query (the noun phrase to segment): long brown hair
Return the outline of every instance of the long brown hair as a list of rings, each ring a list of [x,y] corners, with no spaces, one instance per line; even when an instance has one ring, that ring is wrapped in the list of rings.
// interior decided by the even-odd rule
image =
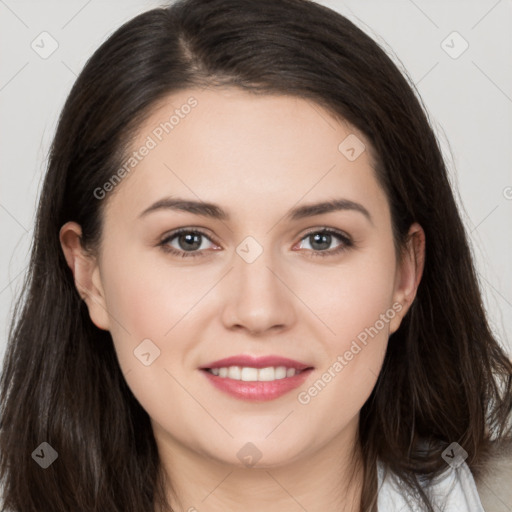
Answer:
[[[340,14],[308,0],[186,0],[139,15],[118,29],[90,58],[73,87],[61,113],[38,206],[30,264],[10,328],[1,381],[0,475],[3,486],[3,509],[21,512],[68,511],[154,512],[155,506],[164,508],[165,498],[157,449],[148,416],[126,384],[117,361],[110,333],[96,328],[80,298],[59,244],[59,228],[70,219],[82,225],[82,244],[92,251],[98,249],[106,200],[96,200],[93,191],[104,184],[122,164],[135,132],[159,102],[173,92],[196,86],[231,85],[259,94],[274,93],[295,95],[320,105],[366,134],[376,156],[375,173],[389,200],[396,249],[403,249],[410,224],[419,222],[426,234],[426,261],[416,298],[398,330],[390,338],[381,374],[360,415],[359,438],[365,464],[361,512],[377,509],[376,463],[379,459],[402,478],[409,491],[417,490],[426,510],[434,511],[421,489],[418,476],[435,477],[447,467],[441,452],[454,441],[468,452],[467,464],[478,475],[494,441],[510,439],[512,365],[489,328],[465,230],[456,206],[439,146],[413,84],[370,37]],[[58,460],[43,471],[30,455],[44,441],[58,452]],[[420,440],[428,443],[428,451],[419,451]]]

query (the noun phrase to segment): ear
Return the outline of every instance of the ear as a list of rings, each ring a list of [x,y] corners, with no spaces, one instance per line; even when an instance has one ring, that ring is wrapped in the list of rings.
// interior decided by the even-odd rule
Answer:
[[[83,248],[81,239],[82,231],[80,225],[75,222],[68,222],[60,228],[59,238],[66,261],[73,274],[75,285],[80,295],[87,305],[92,322],[99,328],[105,330],[109,330],[109,318],[106,306],[105,296],[101,280],[97,259]]]
[[[393,298],[393,304],[399,303],[401,307],[390,323],[390,334],[394,333],[399,327],[402,320],[413,303],[423,273],[425,258],[425,234],[423,229],[417,222],[411,225],[408,234],[408,240],[401,259],[399,259],[395,282],[395,288]]]

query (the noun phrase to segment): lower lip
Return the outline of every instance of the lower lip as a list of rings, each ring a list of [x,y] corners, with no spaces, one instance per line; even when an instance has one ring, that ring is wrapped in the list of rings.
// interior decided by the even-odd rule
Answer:
[[[303,384],[313,369],[311,368],[293,376],[271,381],[244,381],[236,380],[225,377],[216,376],[205,370],[201,370],[216,388],[236,398],[251,401],[269,401],[278,398]]]

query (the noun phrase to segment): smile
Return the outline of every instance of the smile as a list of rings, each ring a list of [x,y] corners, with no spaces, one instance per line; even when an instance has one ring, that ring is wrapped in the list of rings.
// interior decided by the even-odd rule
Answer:
[[[288,393],[303,384],[314,369],[310,368],[302,370],[297,370],[293,368],[279,367],[254,368],[250,367],[235,367],[231,366],[211,369],[202,369],[201,372],[216,389],[234,398],[243,400],[264,402],[276,399]]]
[[[206,370],[215,375],[224,378],[248,382],[261,381],[273,381],[291,377],[301,372],[293,368],[288,368],[283,366],[260,368],[232,366],[229,367],[224,367],[208,369]]]

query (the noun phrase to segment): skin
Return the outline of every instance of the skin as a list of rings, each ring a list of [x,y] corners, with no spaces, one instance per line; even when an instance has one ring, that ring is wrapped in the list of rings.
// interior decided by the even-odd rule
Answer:
[[[96,255],[87,255],[80,245],[80,225],[68,221],[59,232],[62,248],[94,325],[111,332],[120,365],[129,386],[150,417],[163,466],[176,493],[168,493],[174,510],[185,511],[359,511],[363,475],[356,436],[360,410],[372,391],[381,368],[389,336],[395,332],[414,299],[424,266],[424,231],[417,223],[410,227],[411,240],[400,263],[394,250],[388,201],[373,172],[370,143],[352,127],[338,121],[318,105],[292,96],[258,96],[233,88],[188,89],[172,95],[152,113],[132,144],[139,149],[153,129],[193,95],[199,103],[102,201],[107,201],[101,247]],[[315,368],[303,386],[271,401],[254,403],[236,399],[214,388],[198,368],[214,360],[238,354],[279,355],[302,361]],[[366,328],[375,325],[380,315],[392,310],[395,303],[402,308],[363,347],[307,405],[297,401],[298,392],[308,390]],[[141,212],[157,200],[170,195],[216,203],[231,214],[231,220],[223,221],[163,208],[138,219]],[[291,207],[342,197],[362,204],[371,214],[373,225],[361,213],[351,210],[332,212],[290,222],[284,217]],[[202,256],[185,258],[166,253],[158,245],[173,229],[200,228],[212,237],[200,239]],[[326,227],[339,230],[353,238],[355,245],[337,255],[313,256],[321,250],[308,235]],[[160,355],[147,367],[134,356],[134,349],[148,337],[160,349]],[[236,248],[247,236],[253,236],[264,252],[250,264],[236,253]],[[352,162],[337,147],[350,134],[355,134],[367,148]],[[249,441],[262,453],[259,462],[250,468],[236,454]],[[332,252],[344,242],[334,236],[323,247]],[[166,244],[186,253],[187,246],[176,237]]]

